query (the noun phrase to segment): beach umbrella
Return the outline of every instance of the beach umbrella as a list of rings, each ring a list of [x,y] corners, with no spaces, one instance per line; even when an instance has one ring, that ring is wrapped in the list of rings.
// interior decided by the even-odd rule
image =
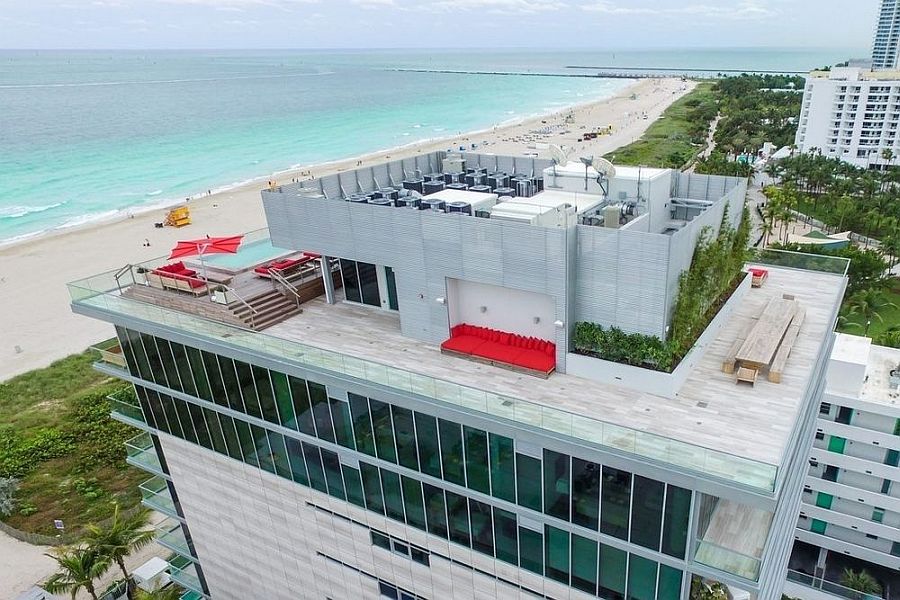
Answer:
[[[210,254],[230,253],[232,254],[237,253],[239,247],[243,239],[244,235],[215,237],[208,237],[194,240],[178,241],[176,245],[172,250],[168,259],[184,258],[194,256],[199,257],[204,274],[204,278],[208,280],[205,264],[203,260],[204,256]]]

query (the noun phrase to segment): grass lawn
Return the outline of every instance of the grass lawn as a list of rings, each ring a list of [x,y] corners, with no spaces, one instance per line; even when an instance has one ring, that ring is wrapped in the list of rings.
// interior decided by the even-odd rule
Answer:
[[[690,132],[692,123],[689,117],[695,102],[715,99],[712,90],[714,82],[703,82],[687,95],[673,103],[658,120],[652,123],[642,138],[609,154],[605,157],[618,165],[644,165],[652,167],[680,167],[695,157],[704,148],[692,144]]]
[[[894,307],[886,307],[879,311],[882,320],[872,318],[867,337],[876,338],[893,326],[900,325],[900,280],[895,280],[894,286],[884,292],[884,300],[895,305]],[[865,332],[865,319],[860,315],[847,315],[839,320],[838,327],[839,332],[862,336]]]
[[[65,358],[44,369],[35,370],[0,384],[0,476],[14,476],[20,480],[20,488],[16,494],[17,506],[12,514],[3,518],[9,525],[30,532],[54,534],[53,519],[62,519],[68,531],[73,531],[90,522],[99,521],[111,515],[114,502],[127,509],[139,502],[140,495],[136,485],[150,476],[125,464],[123,440],[136,434],[135,430],[111,419],[106,395],[126,387],[123,383],[95,371],[90,367],[95,358],[90,351]]]

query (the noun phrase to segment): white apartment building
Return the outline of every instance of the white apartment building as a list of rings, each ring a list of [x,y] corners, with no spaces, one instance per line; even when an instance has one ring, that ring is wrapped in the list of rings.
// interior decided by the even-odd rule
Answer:
[[[896,0],[882,0],[879,11],[879,15],[873,42],[872,58],[873,62],[873,69],[893,69],[897,67],[898,57],[898,42],[900,42],[900,2]]]
[[[897,134],[900,123],[900,71],[864,71],[858,68],[835,68],[828,72],[812,72],[807,79],[796,140],[797,149],[804,153],[818,151],[831,158],[837,158],[864,168],[869,168],[896,163],[900,154],[900,139]],[[885,150],[890,150],[890,159],[885,158]]]
[[[815,439],[810,454],[810,465],[803,492],[801,510],[785,594],[815,599],[821,591],[852,598],[854,593],[839,586],[843,569],[865,570],[877,578],[889,599],[900,595],[900,406],[900,350],[876,346],[867,338],[837,333],[829,364],[826,388],[817,418]]]

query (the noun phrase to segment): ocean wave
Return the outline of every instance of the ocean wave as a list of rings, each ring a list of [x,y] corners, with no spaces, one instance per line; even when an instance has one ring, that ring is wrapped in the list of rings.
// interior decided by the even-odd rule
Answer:
[[[0,89],[59,88],[72,87],[87,87],[133,85],[186,83],[201,82],[210,82],[236,80],[275,79],[321,76],[334,74],[334,71],[321,71],[313,73],[287,74],[254,75],[223,77],[174,79],[160,80],[130,80],[95,82],[77,82],[0,85]]]
[[[163,193],[163,190],[159,189],[152,191],[145,194],[147,196],[155,196],[159,195]]]
[[[26,206],[16,205],[5,207],[0,207],[0,219],[8,219],[19,218],[30,214],[43,212],[64,205],[65,201],[41,206]]]
[[[72,218],[53,228],[54,229],[67,229],[80,226],[89,223],[113,218],[114,217],[125,214],[126,211],[120,210],[111,210],[97,213],[91,213]]]

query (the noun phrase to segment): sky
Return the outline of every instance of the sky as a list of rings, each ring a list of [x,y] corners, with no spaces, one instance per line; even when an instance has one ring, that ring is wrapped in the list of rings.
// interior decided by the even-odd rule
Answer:
[[[878,0],[373,0],[0,0],[0,48],[378,48],[529,47],[533,48],[812,47],[869,48],[871,41]]]

